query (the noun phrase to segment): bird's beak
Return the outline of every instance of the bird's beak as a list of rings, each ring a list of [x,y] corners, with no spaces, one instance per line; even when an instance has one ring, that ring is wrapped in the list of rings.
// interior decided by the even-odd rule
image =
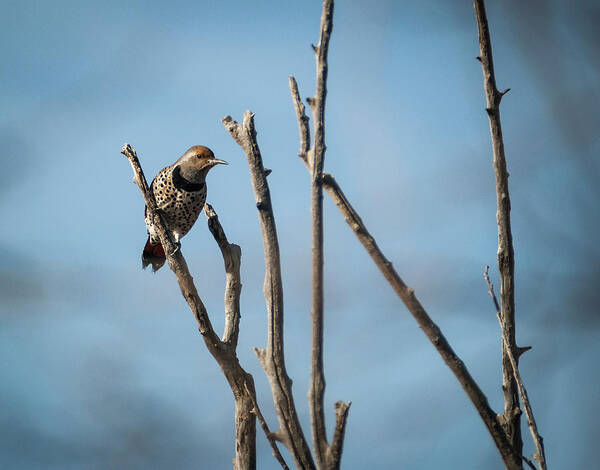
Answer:
[[[228,162],[217,158],[213,158],[215,159],[210,160],[210,162],[213,166],[219,164],[229,165],[228,164]]]

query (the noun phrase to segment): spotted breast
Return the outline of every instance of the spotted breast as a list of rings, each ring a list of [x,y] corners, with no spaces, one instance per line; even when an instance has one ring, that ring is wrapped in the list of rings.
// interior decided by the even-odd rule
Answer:
[[[206,200],[206,176],[209,170],[217,164],[226,164],[228,163],[215,157],[213,153],[209,148],[202,146],[193,146],[185,152],[183,156],[173,164],[162,169],[153,180],[151,186],[157,205],[163,216],[170,232],[176,243],[189,232],[200,214]],[[148,238],[142,254],[142,264],[144,268],[151,265],[154,272],[162,267],[166,259],[165,253],[152,221],[148,216],[146,207],[145,220],[148,233]]]

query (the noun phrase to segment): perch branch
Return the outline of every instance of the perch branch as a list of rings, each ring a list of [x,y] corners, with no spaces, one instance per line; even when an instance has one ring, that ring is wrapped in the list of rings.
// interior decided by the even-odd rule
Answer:
[[[200,332],[207,340],[213,350],[218,351],[221,346],[220,341],[213,328],[204,305],[197,292],[185,260],[181,251],[175,244],[166,228],[166,223],[158,210],[154,197],[147,183],[135,151],[129,144],[125,144],[120,152],[129,159],[134,173],[134,181],[141,190],[149,214],[152,219],[166,254],[169,265],[177,277],[182,294],[190,306],[198,324]]]
[[[208,350],[218,363],[232,390],[235,400],[236,448],[234,463],[234,470],[254,470],[256,466],[256,419],[253,413],[254,406],[248,389],[254,390],[253,378],[241,366],[236,355],[235,347],[239,328],[239,298],[241,287],[239,274],[241,251],[239,247],[228,243],[214,210],[209,206],[207,215],[209,227],[222,251],[227,271],[226,304],[226,324],[229,323],[229,342],[221,341],[212,326],[208,314],[202,301],[198,294],[181,249],[178,249],[172,240],[164,220],[157,207],[153,194],[149,188],[135,151],[129,144],[124,144],[121,153],[127,157],[131,164],[134,174],[134,181],[139,187],[162,245],[165,249],[170,269],[174,272],[182,293],[194,315]]]
[[[298,468],[314,470],[315,466],[310,451],[299,422],[292,394],[292,383],[285,368],[283,326],[284,318],[280,255],[275,222],[265,168],[256,138],[256,132],[253,119],[254,115],[246,110],[242,124],[237,123],[228,115],[222,121],[226,129],[232,137],[242,148],[247,158],[263,239],[265,266],[264,294],[267,307],[268,332],[267,347],[263,349],[254,348],[269,381],[280,427],[274,434],[286,445]]]
[[[496,445],[507,468],[513,470],[520,468],[519,459],[515,454],[494,412],[489,405],[486,397],[470,374],[463,361],[457,356],[437,325],[433,321],[415,296],[414,291],[406,285],[395,269],[390,261],[386,258],[369,232],[358,214],[348,200],[335,179],[331,174],[323,173],[323,185],[342,214],[344,218],[380,271],[399,297],[455,376],[467,394],[483,421]],[[297,113],[300,108],[298,104],[300,98],[296,87],[291,87],[293,99]],[[299,127],[308,126],[305,119],[297,114]],[[303,157],[304,162],[310,172],[309,162]],[[302,158],[302,147],[300,154]]]
[[[522,454],[522,443],[520,423],[519,395],[510,358],[511,353],[519,365],[515,335],[514,270],[514,255],[511,230],[510,211],[511,207],[509,193],[507,168],[503,141],[499,107],[503,94],[497,89],[494,71],[490,33],[483,0],[474,0],[474,7],[479,36],[480,58],[483,74],[486,99],[486,109],[489,121],[493,153],[493,163],[496,179],[498,240],[498,264],[500,273],[501,327],[508,340],[502,342],[502,351],[504,411],[501,421],[512,447],[518,455]]]
[[[538,430],[526,389],[521,378],[516,358],[513,354],[513,350],[507,347],[506,349],[512,368],[524,408],[529,429],[536,448],[536,453],[533,457],[538,463],[540,470],[546,470],[545,449],[544,451],[543,439]],[[506,332],[502,327],[502,315],[498,301],[488,274],[489,266],[485,266],[483,276],[488,288],[488,292],[494,304],[501,329],[503,341],[507,344],[509,339]]]

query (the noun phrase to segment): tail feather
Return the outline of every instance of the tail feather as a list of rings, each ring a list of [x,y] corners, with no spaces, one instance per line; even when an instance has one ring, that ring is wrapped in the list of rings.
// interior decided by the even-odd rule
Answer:
[[[155,272],[161,268],[164,264],[166,260],[164,249],[160,243],[156,244],[152,244],[149,236],[142,254],[142,265],[144,269],[150,265],[152,265],[153,272]]]

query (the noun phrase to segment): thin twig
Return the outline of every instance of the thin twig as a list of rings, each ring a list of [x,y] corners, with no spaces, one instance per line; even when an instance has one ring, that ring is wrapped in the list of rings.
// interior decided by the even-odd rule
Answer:
[[[502,342],[502,351],[504,410],[502,424],[516,454],[522,455],[522,444],[518,386],[515,381],[508,350],[518,359],[515,335],[514,272],[514,254],[511,229],[510,212],[511,207],[509,194],[507,166],[503,141],[499,106],[502,98],[506,92],[501,92],[497,89],[495,76],[489,27],[483,0],[474,0],[474,7],[478,31],[480,51],[479,59],[482,66],[486,99],[486,109],[489,121],[493,153],[493,163],[496,179],[498,240],[498,263],[501,281],[500,290],[502,331],[508,338],[508,342]]]
[[[310,150],[310,138],[309,119],[305,113],[305,107],[300,97],[297,84],[295,78],[290,75],[289,80],[289,84],[293,99],[293,101],[299,125],[300,143],[300,151],[298,156],[304,161],[307,166],[309,166],[309,159],[308,155]]]
[[[258,405],[255,391],[251,391],[246,384],[246,390],[252,401],[254,407],[253,411],[256,416],[257,417],[265,435],[270,444],[273,451],[273,455],[278,461],[284,470],[290,470],[286,463],[278,448],[277,444],[276,439],[271,432],[267,423]]]
[[[322,192],[322,177],[326,147],[325,142],[325,109],[327,89],[327,55],[333,24],[333,14],[334,4],[333,0],[324,0],[321,19],[319,44],[314,47],[316,59],[316,93],[314,98],[309,101],[313,114],[314,132],[314,147],[310,153],[312,174],[311,183],[312,264],[311,349],[311,364],[310,385],[308,395],[313,445],[318,468],[325,468],[328,448],[324,412],[324,400],[325,382],[323,362],[323,303],[324,299],[323,252],[323,215]]]
[[[283,324],[284,318],[280,255],[275,222],[267,179],[267,175],[257,141],[252,112],[246,111],[241,125],[227,115],[222,121],[226,129],[245,152],[248,162],[252,185],[254,191],[263,240],[265,264],[264,294],[267,306],[268,335],[266,348],[254,349],[269,381],[280,427],[273,435],[286,445],[298,468],[309,469],[315,468],[311,453],[301,428],[294,402],[292,391],[292,383],[285,368]]]
[[[511,363],[515,381],[516,381],[522,402],[524,407],[529,429],[536,448],[536,453],[533,457],[538,463],[540,470],[546,470],[545,452],[542,437],[539,433],[530,403],[527,392],[519,372],[517,361],[511,349],[513,348],[505,347]],[[483,276],[488,288],[488,292],[494,304],[501,329],[503,341],[507,344],[509,339],[507,334],[503,328],[502,314],[494,290],[493,285],[490,280],[488,272],[490,266],[485,266]]]
[[[515,455],[503,429],[497,419],[495,413],[489,405],[486,397],[470,374],[466,366],[453,350],[439,328],[425,310],[416,297],[413,290],[406,285],[389,260],[385,257],[360,217],[348,200],[333,176],[327,173],[323,173],[323,185],[348,224],[383,275],[399,297],[455,376],[465,391],[484,422],[508,469],[520,469],[518,459]],[[296,105],[299,98],[297,87],[292,87],[292,97],[296,110],[301,109]],[[306,121],[298,114],[298,123],[300,127],[307,126]],[[310,171],[309,161],[302,159],[307,167]]]
[[[134,181],[138,186],[146,204],[149,216],[153,221],[155,229],[164,248],[170,268],[175,274],[182,293],[194,315],[207,348],[218,363],[232,390],[235,400],[236,446],[234,464],[234,470],[254,470],[256,466],[256,418],[252,412],[253,406],[251,399],[247,392],[249,383],[253,389],[253,378],[241,366],[235,352],[235,347],[239,330],[239,298],[241,286],[239,273],[241,252],[239,246],[229,244],[214,210],[208,205],[207,215],[209,228],[222,250],[227,272],[226,324],[231,323],[228,327],[230,342],[221,341],[213,328],[204,305],[198,294],[181,249],[174,244],[162,216],[158,211],[154,196],[148,185],[136,153],[132,146],[125,144],[120,152],[127,157],[131,164],[134,174]]]

